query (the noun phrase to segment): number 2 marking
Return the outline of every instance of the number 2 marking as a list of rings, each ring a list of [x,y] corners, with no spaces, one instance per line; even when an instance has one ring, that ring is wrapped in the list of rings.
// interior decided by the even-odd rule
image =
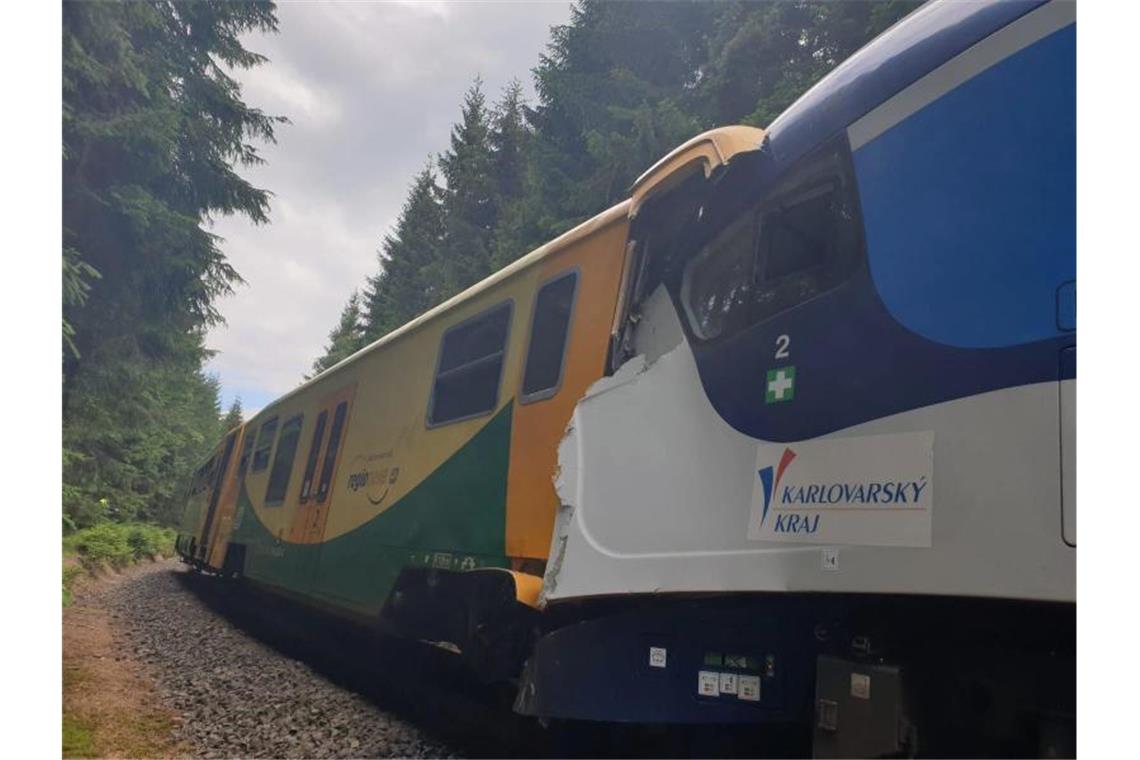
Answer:
[[[782,334],[777,337],[776,341],[777,349],[773,358],[780,359],[784,359],[789,358],[789,353],[790,337],[786,334]]]

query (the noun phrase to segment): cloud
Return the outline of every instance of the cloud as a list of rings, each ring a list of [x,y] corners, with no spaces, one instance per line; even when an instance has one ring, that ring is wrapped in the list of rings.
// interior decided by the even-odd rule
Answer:
[[[272,192],[270,224],[256,227],[240,216],[218,219],[212,230],[224,238],[223,250],[248,284],[217,305],[229,324],[210,331],[207,345],[219,351],[208,367],[219,375],[227,406],[236,394],[257,407],[296,386],[321,352],[348,296],[377,270],[376,250],[384,232],[395,222],[411,181],[430,156],[446,150],[451,124],[458,119],[463,94],[478,74],[491,101],[513,77],[531,89],[530,73],[549,39],[549,27],[569,20],[570,2],[536,3],[281,3],[278,8],[280,34],[249,36],[246,46],[269,57],[270,64],[237,74],[246,102],[269,113],[287,115],[293,122],[277,129],[278,143],[258,148],[268,163],[241,171],[251,182]]]
[[[243,74],[243,98],[249,103],[254,103],[265,111],[288,114],[293,124],[303,129],[308,128],[326,129],[338,125],[343,114],[340,100],[333,91],[319,88],[309,84],[300,76],[283,65],[265,65]]]

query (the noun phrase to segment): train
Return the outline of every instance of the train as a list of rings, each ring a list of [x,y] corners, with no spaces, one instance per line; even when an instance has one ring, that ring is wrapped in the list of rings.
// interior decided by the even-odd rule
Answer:
[[[726,126],[697,135],[645,170],[622,201],[404,325],[268,405],[226,436],[191,477],[176,548],[193,568],[250,583],[389,634],[448,646],[483,678],[516,686],[515,711],[544,720],[726,725],[799,726],[813,756],[1072,755],[1076,739],[1076,468],[1075,5],[1064,0],[961,3],[935,0],[902,19],[824,77],[767,127]]]

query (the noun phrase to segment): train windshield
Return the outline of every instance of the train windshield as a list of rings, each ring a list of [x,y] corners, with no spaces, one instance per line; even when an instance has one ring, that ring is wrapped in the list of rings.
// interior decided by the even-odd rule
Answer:
[[[699,340],[714,340],[777,315],[842,283],[851,273],[860,256],[861,244],[854,191],[846,167],[845,156],[832,146],[801,163],[759,200],[742,210],[718,188],[708,194],[689,229],[680,236],[675,266],[680,270],[678,294],[690,331]],[[738,209],[727,219],[719,222],[716,205]]]

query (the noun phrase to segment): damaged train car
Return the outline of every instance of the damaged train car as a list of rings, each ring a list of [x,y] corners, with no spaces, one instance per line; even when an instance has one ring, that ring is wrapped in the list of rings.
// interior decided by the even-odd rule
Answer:
[[[1075,11],[1072,2],[930,3],[904,19],[823,79],[767,128],[727,127],[700,134],[639,177],[626,200],[387,336],[270,405],[224,441],[193,482],[179,546],[187,562],[294,595],[395,634],[453,645],[486,678],[518,680],[517,712],[548,719],[747,724],[800,726],[815,756],[1041,754],[1075,753]]]

